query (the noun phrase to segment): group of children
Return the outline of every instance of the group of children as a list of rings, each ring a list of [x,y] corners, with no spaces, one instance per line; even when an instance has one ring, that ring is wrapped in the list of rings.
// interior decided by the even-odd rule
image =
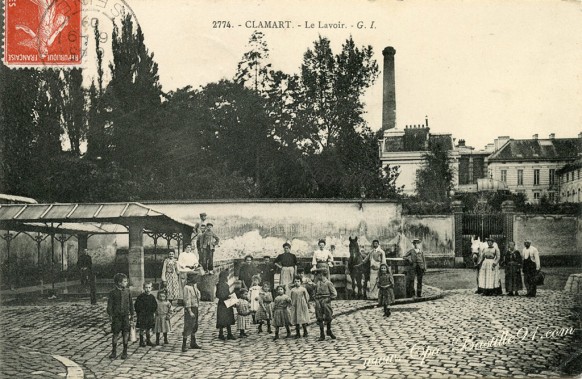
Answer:
[[[160,291],[157,298],[151,293],[152,289],[152,283],[145,283],[143,287],[143,293],[136,298],[135,304],[133,303],[131,294],[128,288],[128,279],[125,274],[119,273],[114,276],[115,288],[109,293],[107,311],[111,323],[112,337],[112,352],[109,358],[113,359],[117,357],[117,345],[120,335],[122,336],[123,350],[121,357],[123,359],[127,359],[127,349],[130,335],[131,327],[135,315],[137,315],[136,326],[139,330],[140,346],[142,347],[155,345],[151,342],[151,331],[155,332],[156,336],[156,345],[160,345],[160,335],[163,334],[164,340],[164,344],[168,344],[168,334],[171,330],[170,320],[172,313],[172,305],[167,299],[165,291]]]
[[[271,327],[275,327],[273,340],[279,339],[280,328],[285,328],[287,338],[291,338],[291,325],[295,326],[295,338],[300,338],[302,329],[304,338],[308,336],[308,326],[310,319],[310,302],[314,301],[317,321],[320,327],[320,336],[319,340],[324,341],[326,334],[332,339],[336,338],[331,329],[331,323],[333,316],[331,301],[337,297],[337,292],[335,288],[325,275],[324,270],[317,270],[314,284],[308,277],[295,276],[293,282],[287,288],[281,285],[277,286],[273,295],[269,281],[261,281],[260,275],[253,276],[252,283],[249,289],[241,288],[238,292],[238,301],[234,307],[237,311],[236,320],[236,325],[241,338],[246,337],[248,329],[254,324],[258,325],[257,333],[262,333],[265,323],[267,327],[267,333],[273,333]],[[227,284],[228,272],[222,272],[217,285],[217,295],[219,299],[217,315],[217,324],[220,339],[236,339],[232,334],[231,326],[235,324],[234,310],[224,304],[232,295]],[[324,322],[328,330],[324,333]],[[228,334],[224,335],[225,327]]]
[[[247,332],[253,324],[258,324],[258,333],[262,333],[264,323],[267,327],[267,333],[272,333],[272,325],[275,333],[273,340],[279,339],[280,328],[284,327],[286,331],[286,338],[292,338],[290,326],[295,325],[295,338],[300,338],[303,329],[303,337],[307,337],[310,318],[310,302],[314,301],[316,318],[320,331],[319,341],[325,340],[327,334],[331,339],[336,339],[331,327],[333,316],[332,300],[337,297],[337,292],[332,282],[326,277],[324,269],[317,269],[315,273],[315,281],[311,282],[307,277],[296,276],[288,290],[282,285],[276,286],[274,298],[268,281],[261,282],[260,276],[253,277],[253,285],[248,289],[242,287],[235,305],[229,303],[232,296],[228,282],[229,271],[220,272],[216,290],[218,301],[216,326],[219,331],[218,338],[222,340],[236,340],[231,328],[235,323],[241,338],[248,337]],[[152,283],[145,283],[141,294],[137,298],[134,305],[128,287],[128,280],[126,274],[116,274],[114,278],[115,287],[109,294],[107,310],[111,322],[112,336],[112,359],[117,358],[117,343],[121,333],[124,347],[121,359],[126,359],[131,325],[135,313],[137,317],[136,326],[139,330],[140,346],[155,346],[151,341],[151,330],[156,334],[156,345],[160,344],[160,333],[164,338],[164,344],[168,344],[168,334],[171,330],[170,319],[173,311],[164,291],[159,291],[157,300],[152,293]],[[200,349],[195,335],[198,330],[200,292],[197,287],[198,274],[189,273],[184,291],[184,321],[182,351],[188,351],[187,340],[190,336],[190,348]],[[384,306],[384,316],[390,316],[389,305],[394,302],[394,279],[387,265],[381,264],[377,285],[379,289],[379,305]],[[236,319],[234,312],[235,307],[237,311]]]

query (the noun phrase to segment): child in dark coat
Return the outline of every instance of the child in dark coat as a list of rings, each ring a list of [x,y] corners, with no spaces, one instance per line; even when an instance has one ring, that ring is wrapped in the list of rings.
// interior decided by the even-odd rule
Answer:
[[[225,301],[229,299],[231,295],[228,279],[229,274],[228,270],[220,271],[218,282],[216,286],[216,297],[218,298],[217,313],[217,322],[216,326],[219,330],[219,339],[224,340],[228,339],[230,340],[234,340],[237,338],[233,336],[231,327],[235,324],[235,320],[233,307],[226,307]],[[227,328],[227,337],[224,336],[224,328]]]
[[[155,326],[155,316],[157,308],[157,301],[155,297],[151,292],[153,284],[145,282],[143,288],[145,291],[138,296],[135,303],[135,311],[137,315],[137,321],[136,326],[139,330],[140,338],[140,347],[151,346],[155,346],[151,341],[151,331]],[[145,333],[147,342],[144,342],[144,331]]]
[[[114,277],[115,288],[109,293],[108,297],[107,312],[111,323],[112,337],[112,351],[110,355],[111,360],[117,358],[117,342],[120,334],[122,334],[123,350],[121,357],[123,359],[127,359],[127,350],[131,325],[134,317],[134,311],[132,299],[129,289],[127,289],[128,279],[126,275],[122,273],[118,273]]]

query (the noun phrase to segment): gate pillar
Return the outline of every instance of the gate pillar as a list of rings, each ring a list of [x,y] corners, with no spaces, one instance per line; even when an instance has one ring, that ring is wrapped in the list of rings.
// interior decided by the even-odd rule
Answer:
[[[513,223],[515,212],[515,203],[511,200],[506,200],[502,202],[503,225],[503,230],[506,240],[506,246],[509,241],[514,241],[513,228]]]
[[[455,262],[455,267],[464,267],[464,263],[462,247],[463,221],[463,205],[460,200],[456,200],[451,203],[454,217],[454,240]]]

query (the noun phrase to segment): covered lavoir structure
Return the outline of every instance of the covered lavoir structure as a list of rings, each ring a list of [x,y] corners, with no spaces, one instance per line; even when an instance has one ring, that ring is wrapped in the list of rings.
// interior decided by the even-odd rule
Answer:
[[[121,203],[79,204],[71,203],[39,204],[0,204],[0,229],[8,232],[41,232],[49,235],[62,234],[77,235],[79,251],[87,247],[87,241],[90,235],[99,234],[112,234],[129,233],[129,243],[128,268],[130,283],[134,291],[140,291],[144,281],[144,260],[143,233],[152,233],[180,234],[184,246],[190,243],[193,230],[195,225],[183,220],[168,215],[137,202]],[[126,229],[121,231],[110,227],[120,225]]]

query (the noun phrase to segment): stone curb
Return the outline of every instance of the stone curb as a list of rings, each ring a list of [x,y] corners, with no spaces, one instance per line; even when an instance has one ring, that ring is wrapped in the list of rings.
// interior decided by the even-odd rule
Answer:
[[[425,286],[425,288],[430,288],[436,291],[437,293],[433,295],[419,298],[415,297],[395,300],[395,303],[391,305],[399,305],[430,301],[439,299],[444,297],[443,291],[435,287]],[[334,318],[341,316],[346,316],[354,313],[361,310],[369,309],[373,309],[377,307],[377,302],[373,300],[366,300],[365,304],[350,309],[342,312],[334,313]],[[318,321],[313,321],[308,324],[311,325],[316,325]]]

